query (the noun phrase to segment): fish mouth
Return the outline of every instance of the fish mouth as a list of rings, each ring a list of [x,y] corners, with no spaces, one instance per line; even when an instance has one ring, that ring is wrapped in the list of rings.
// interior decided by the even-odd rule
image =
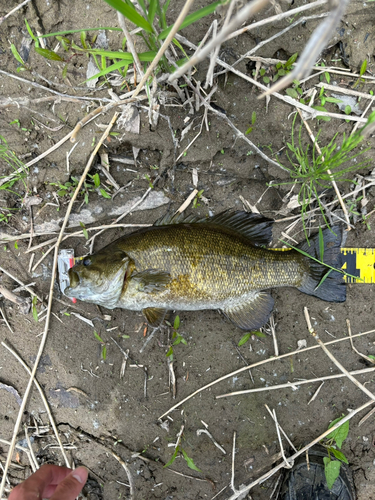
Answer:
[[[72,269],[70,269],[68,273],[69,274],[70,286],[67,288],[72,289],[73,289],[77,287],[80,283],[80,279],[78,273],[76,272]]]

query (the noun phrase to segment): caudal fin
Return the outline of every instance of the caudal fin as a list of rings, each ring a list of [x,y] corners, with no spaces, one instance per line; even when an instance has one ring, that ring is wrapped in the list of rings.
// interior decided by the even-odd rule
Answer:
[[[305,257],[309,267],[309,273],[299,290],[307,294],[315,296],[325,301],[338,302],[344,302],[346,299],[346,285],[343,279],[343,274],[332,270],[316,261],[312,258],[322,261],[335,269],[341,269],[343,264],[341,251],[340,250],[342,238],[342,228],[336,225],[330,229],[323,230],[324,253],[321,251],[319,237],[319,233],[308,241],[301,244],[297,248],[314,258]],[[323,253],[323,260],[321,257],[321,253]]]

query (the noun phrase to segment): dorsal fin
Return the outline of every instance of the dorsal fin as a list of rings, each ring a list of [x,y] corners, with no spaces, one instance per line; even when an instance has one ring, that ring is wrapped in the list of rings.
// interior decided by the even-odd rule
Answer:
[[[193,215],[187,217],[182,214],[168,214],[159,219],[153,226],[177,224],[209,224],[221,227],[244,236],[256,245],[263,245],[267,246],[270,242],[272,238],[272,230],[273,220],[256,213],[251,213],[240,211],[227,210],[211,217],[203,218],[199,218]]]

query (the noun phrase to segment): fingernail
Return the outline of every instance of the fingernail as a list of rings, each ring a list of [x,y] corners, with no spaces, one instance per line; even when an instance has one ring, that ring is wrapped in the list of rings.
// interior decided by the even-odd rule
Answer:
[[[74,470],[74,473],[71,475],[81,484],[82,484],[86,482],[88,474],[88,470],[86,468],[81,466]]]

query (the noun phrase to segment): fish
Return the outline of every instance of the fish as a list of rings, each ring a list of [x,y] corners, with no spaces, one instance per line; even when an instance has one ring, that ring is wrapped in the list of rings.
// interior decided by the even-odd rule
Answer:
[[[273,220],[259,214],[230,210],[205,218],[169,214],[156,221],[154,225],[123,236],[97,252],[84,258],[69,270],[70,285],[63,292],[69,297],[100,305],[109,309],[120,308],[142,312],[151,326],[160,326],[169,310],[192,311],[212,309],[220,311],[239,328],[246,330],[255,330],[266,324],[273,310],[274,302],[269,289],[283,287],[294,287],[304,293],[331,302],[342,302],[346,300],[346,288],[342,273],[331,268],[340,270],[343,264],[340,249],[343,229],[337,226],[325,230],[288,251],[277,251],[267,248],[271,241]]]

